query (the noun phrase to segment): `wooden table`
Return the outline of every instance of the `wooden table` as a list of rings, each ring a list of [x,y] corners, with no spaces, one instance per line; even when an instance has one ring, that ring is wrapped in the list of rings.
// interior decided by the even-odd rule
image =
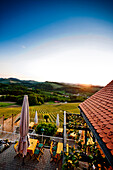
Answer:
[[[57,161],[61,159],[61,156],[60,155],[63,150],[63,143],[58,142],[60,143],[57,144],[57,148],[56,155]]]
[[[30,155],[31,157],[34,153],[35,149],[38,142],[38,140],[36,139],[31,139],[30,137],[29,142],[30,140],[30,145],[27,149],[27,151]],[[18,141],[14,146],[15,151],[17,152],[18,145]]]
[[[63,128],[58,128],[57,133],[63,133]]]
[[[57,152],[55,153],[60,154],[61,152],[62,150],[63,152],[63,143],[61,143],[59,142],[57,146]]]
[[[30,145],[27,149],[27,153],[28,151],[31,156],[35,153],[34,152],[38,141],[37,139],[31,139],[30,137]]]
[[[33,129],[31,128],[33,127],[35,123],[33,122],[32,121],[29,125],[29,128]]]

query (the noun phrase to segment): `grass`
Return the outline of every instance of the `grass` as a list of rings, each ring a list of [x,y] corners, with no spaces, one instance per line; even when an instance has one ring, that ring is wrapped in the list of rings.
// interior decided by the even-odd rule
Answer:
[[[6,107],[0,107],[0,116],[1,118],[4,114],[4,118],[8,118],[9,117],[13,114],[15,116],[20,113],[21,113],[21,107],[8,107],[10,108]]]
[[[35,106],[30,106],[29,108],[30,120],[33,121],[34,121],[35,114],[36,110],[38,114],[39,123],[42,121],[44,121],[44,115],[47,114],[49,115],[49,122],[56,122],[56,118],[58,113],[59,115],[60,122],[63,122],[63,114],[64,110],[71,113],[80,113],[80,110],[79,112],[78,105],[81,103],[69,103],[63,104],[65,103],[51,104],[47,104],[49,103],[41,105]],[[5,107],[0,107],[0,117],[2,117],[4,113],[4,118],[8,118],[9,117],[13,114],[14,116],[20,113],[21,113],[21,108],[23,107],[8,107],[10,108],[3,106]]]
[[[5,107],[10,106],[15,104],[13,103],[11,103],[7,102],[9,103],[5,102],[0,102],[0,107]]]

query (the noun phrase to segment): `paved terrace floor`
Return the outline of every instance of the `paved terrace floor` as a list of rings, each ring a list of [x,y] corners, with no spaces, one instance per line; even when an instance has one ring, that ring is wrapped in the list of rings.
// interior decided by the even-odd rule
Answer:
[[[49,150],[50,149],[44,149],[44,154],[40,157],[40,161],[38,162],[37,160],[33,160],[28,157],[25,158],[25,164],[26,165],[22,166],[22,158],[16,157],[14,160],[14,156],[16,156],[16,154],[13,147],[14,147],[13,143],[10,147],[1,153],[0,154],[0,170],[56,170],[57,167],[59,169],[57,170],[61,170],[61,163],[57,164],[54,162],[52,162],[50,163],[51,156]]]

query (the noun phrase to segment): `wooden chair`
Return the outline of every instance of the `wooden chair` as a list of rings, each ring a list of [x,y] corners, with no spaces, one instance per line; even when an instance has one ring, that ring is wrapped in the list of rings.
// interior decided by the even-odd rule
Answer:
[[[44,145],[40,143],[38,144],[38,148],[41,152],[43,155],[44,151],[43,153]]]
[[[43,147],[44,146],[46,142],[46,138],[43,143]]]
[[[41,155],[41,151],[40,150],[36,148],[34,153],[34,157],[39,161],[39,159]]]
[[[52,147],[50,147],[50,150],[51,158],[50,162],[54,161],[57,162],[57,156],[56,151],[52,151]]]
[[[18,150],[18,142],[14,145],[14,149],[17,154],[14,156],[14,159],[19,156],[20,157],[23,155],[19,153]]]

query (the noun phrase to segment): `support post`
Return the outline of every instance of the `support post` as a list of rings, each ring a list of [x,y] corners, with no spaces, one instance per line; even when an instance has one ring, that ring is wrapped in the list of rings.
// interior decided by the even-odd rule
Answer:
[[[87,130],[85,130],[85,146],[87,143]]]
[[[13,131],[13,113],[12,115],[12,133]]]
[[[85,146],[87,143],[87,130],[85,130]],[[85,149],[85,155],[86,153],[86,147]]]
[[[2,131],[4,131],[4,114],[3,116],[2,127]]]
[[[63,155],[63,164],[64,162],[64,157],[65,159],[64,154],[65,151],[66,153],[66,111],[64,111],[64,118],[63,131],[63,152],[64,150]]]
[[[42,134],[42,144],[43,142],[43,132]]]

